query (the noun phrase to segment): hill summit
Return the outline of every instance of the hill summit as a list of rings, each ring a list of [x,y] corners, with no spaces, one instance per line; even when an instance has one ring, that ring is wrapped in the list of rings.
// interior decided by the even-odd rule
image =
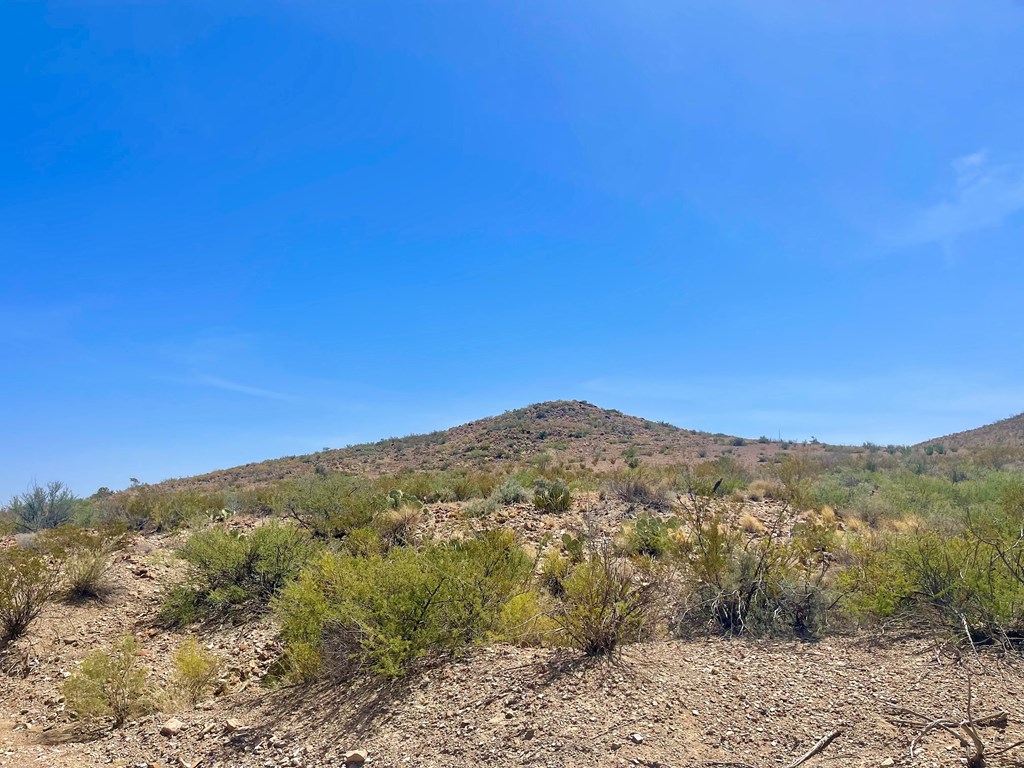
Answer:
[[[731,435],[707,433],[632,416],[583,401],[561,400],[539,403],[444,430],[323,451],[307,455],[283,457],[165,483],[169,486],[195,486],[218,487],[255,485],[322,471],[338,471],[376,475],[407,470],[437,470],[458,467],[486,468],[504,464],[516,464],[546,453],[558,462],[567,464],[582,463],[600,471],[623,465],[629,456],[637,456],[646,464],[659,465],[693,462],[729,456],[746,465],[753,465],[762,457],[769,457],[786,445],[766,438],[751,440]]]

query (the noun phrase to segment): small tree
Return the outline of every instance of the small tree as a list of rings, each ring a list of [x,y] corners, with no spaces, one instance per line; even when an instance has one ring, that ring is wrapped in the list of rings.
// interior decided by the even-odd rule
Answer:
[[[68,487],[59,481],[52,481],[44,487],[34,484],[29,490],[12,500],[10,507],[17,528],[23,532],[36,532],[43,529],[56,527],[71,521],[78,499]]]

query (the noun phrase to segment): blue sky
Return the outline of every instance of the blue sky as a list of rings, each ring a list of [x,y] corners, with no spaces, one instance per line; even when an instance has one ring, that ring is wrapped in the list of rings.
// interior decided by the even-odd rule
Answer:
[[[1024,411],[1024,132],[1024,5],[1017,3],[714,2],[302,2],[5,3],[1,8],[0,233],[0,499],[36,480],[63,479],[81,493],[279,456],[448,426],[540,400],[575,398],[696,429],[846,442],[912,442]]]

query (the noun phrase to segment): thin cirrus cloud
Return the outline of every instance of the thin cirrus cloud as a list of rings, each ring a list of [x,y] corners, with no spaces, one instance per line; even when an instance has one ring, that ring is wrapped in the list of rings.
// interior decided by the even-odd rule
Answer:
[[[296,400],[294,396],[287,394],[252,386],[210,375],[199,375],[194,378],[194,383],[213,388],[260,398],[279,400]]]
[[[908,225],[893,238],[895,247],[937,244],[948,249],[961,236],[971,232],[997,227],[1024,208],[1024,162],[1016,161],[994,162],[984,149],[953,160],[950,167],[954,176],[953,187],[943,200],[921,210],[913,217]]]

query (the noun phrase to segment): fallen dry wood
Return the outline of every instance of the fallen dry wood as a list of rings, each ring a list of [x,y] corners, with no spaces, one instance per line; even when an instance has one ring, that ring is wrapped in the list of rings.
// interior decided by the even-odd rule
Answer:
[[[842,731],[837,729],[832,731],[823,737],[805,753],[789,764],[786,768],[796,768],[809,760],[827,748],[829,744],[841,735]],[[755,768],[757,767],[747,763],[735,761],[715,761],[706,763],[704,768]]]
[[[841,734],[841,730],[834,730],[821,739],[807,752],[786,768],[796,768],[822,751],[836,738]]]

